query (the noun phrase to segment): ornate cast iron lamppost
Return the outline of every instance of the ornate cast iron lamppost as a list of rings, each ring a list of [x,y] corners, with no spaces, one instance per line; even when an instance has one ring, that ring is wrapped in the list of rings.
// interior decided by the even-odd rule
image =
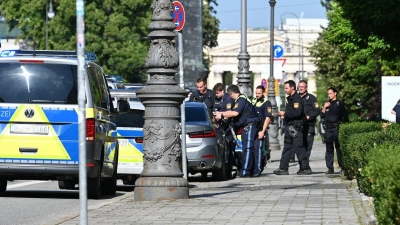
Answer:
[[[180,169],[179,162],[181,155],[181,141],[180,139],[181,131],[179,111],[179,107],[187,96],[187,92],[178,86],[174,78],[179,62],[179,55],[175,47],[174,39],[176,35],[173,31],[176,27],[171,14],[174,7],[171,0],[153,0],[151,7],[153,12],[152,21],[148,27],[152,30],[148,35],[151,40],[150,48],[146,60],[147,72],[150,76],[148,86],[137,92],[137,96],[145,106],[145,123],[143,127],[144,137],[144,169],[136,183],[134,197],[136,201],[152,201],[174,199],[183,199],[189,197],[189,193],[187,180],[183,178],[183,174]]]
[[[276,99],[275,92],[275,80],[273,72],[274,55],[274,7],[276,3],[276,0],[270,0],[269,3],[271,7],[270,30],[270,75],[268,79],[268,99],[271,103],[272,107],[272,113],[274,117],[274,122],[269,127],[269,145],[271,150],[280,150],[280,145],[278,139],[278,115]]]
[[[250,86],[250,76],[249,69],[250,67],[249,62],[250,56],[247,51],[247,0],[242,0],[241,3],[241,51],[238,56],[238,71],[237,82],[241,93],[242,93],[248,96],[248,97],[252,97],[253,93]]]

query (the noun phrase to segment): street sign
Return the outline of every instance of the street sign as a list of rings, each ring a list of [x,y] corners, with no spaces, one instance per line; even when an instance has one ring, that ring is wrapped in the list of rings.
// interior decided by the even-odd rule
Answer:
[[[283,56],[284,52],[284,50],[282,46],[278,45],[274,45],[274,50],[273,48],[274,52],[274,58],[279,58]]]
[[[185,11],[183,5],[178,1],[173,1],[174,9],[172,13],[173,21],[175,23],[176,27],[176,31],[180,31],[183,29],[185,22]]]

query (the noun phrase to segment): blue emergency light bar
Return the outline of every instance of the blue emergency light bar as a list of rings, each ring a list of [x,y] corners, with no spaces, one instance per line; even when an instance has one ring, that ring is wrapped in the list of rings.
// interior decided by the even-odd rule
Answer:
[[[0,57],[4,57],[23,56],[40,56],[59,57],[68,57],[77,58],[77,52],[75,51],[64,51],[44,50],[4,50],[0,52]],[[97,59],[96,54],[93,52],[87,52],[86,51],[85,56],[86,61],[93,61]]]

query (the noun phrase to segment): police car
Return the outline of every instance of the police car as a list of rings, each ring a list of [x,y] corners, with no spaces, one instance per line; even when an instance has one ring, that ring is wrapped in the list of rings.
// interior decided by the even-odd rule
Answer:
[[[144,135],[142,131],[144,123],[144,112],[145,108],[136,96],[136,90],[130,89],[115,89],[110,91],[111,97],[117,100],[125,99],[125,100],[129,101],[130,107],[129,112],[125,113],[117,114],[116,117],[117,133],[119,145],[119,151],[118,178],[122,180],[125,185],[133,185],[141,172],[143,171],[143,137]]]
[[[116,126],[113,120],[115,112],[102,68],[91,61],[95,59],[95,54],[87,54],[85,67],[87,76],[84,84],[86,100],[86,115],[80,118],[78,106],[77,53],[68,51],[42,51],[10,50],[0,52],[0,192],[6,192],[8,180],[57,180],[60,189],[74,189],[79,181],[79,148],[78,127],[79,119],[82,118],[86,124],[86,144],[88,188],[88,197],[95,199],[103,194],[114,195],[116,191],[118,156],[119,152],[118,146]]]

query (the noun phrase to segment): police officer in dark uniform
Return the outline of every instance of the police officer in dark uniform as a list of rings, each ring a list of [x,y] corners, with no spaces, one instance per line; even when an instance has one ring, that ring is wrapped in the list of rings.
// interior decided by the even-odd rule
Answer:
[[[299,175],[308,175],[312,174],[312,173],[305,150],[303,142],[303,135],[302,131],[304,114],[304,105],[303,100],[300,96],[296,91],[296,84],[293,80],[285,81],[285,93],[288,95],[286,104],[285,111],[280,111],[279,115],[284,117],[285,123],[286,125],[284,139],[284,146],[281,159],[279,168],[273,172],[277,175],[289,175],[288,167],[292,151],[295,151],[300,165],[300,170],[296,173]]]
[[[232,168],[235,161],[240,163],[240,159],[236,153],[235,150],[236,143],[232,133],[229,127],[230,119],[226,118],[226,119],[220,121],[219,126],[219,130],[223,133],[225,137],[226,145],[228,147],[227,152],[228,150],[229,154],[228,168]],[[213,112],[224,112],[230,110],[234,104],[234,100],[230,98],[228,94],[225,92],[223,83],[218,83],[214,85],[213,90],[216,96],[213,109]],[[227,177],[230,178],[232,177],[232,173],[228,172]],[[235,165],[239,170],[241,165],[237,164]],[[229,171],[232,169],[227,169]]]
[[[254,142],[256,138],[257,132],[255,124],[254,124],[257,119],[257,114],[252,105],[250,100],[245,96],[241,94],[238,85],[230,85],[227,90],[227,92],[231,98],[235,101],[235,103],[232,109],[224,112],[214,112],[215,118],[218,120],[226,118],[234,118],[235,129],[238,130],[242,127],[242,167],[239,173],[239,177],[249,177],[252,171],[251,170],[253,167],[253,155]]]
[[[343,168],[342,155],[338,138],[338,129],[341,122],[348,122],[348,114],[343,102],[337,98],[338,91],[335,88],[331,87],[327,89],[329,101],[324,103],[321,113],[321,118],[324,119],[325,132],[325,136],[324,138],[326,146],[326,152],[325,156],[326,164],[328,170],[326,174],[334,174],[334,168],[333,164],[334,158],[334,145],[335,145],[339,167]]]
[[[254,157],[255,167],[253,171],[253,176],[260,176],[265,166],[268,159],[267,155],[269,154],[268,130],[268,126],[271,122],[273,117],[272,116],[272,107],[271,103],[265,96],[265,87],[261,85],[256,87],[255,95],[255,99],[253,99],[252,103],[255,107],[257,112],[258,118],[256,123],[258,134],[254,146],[254,150],[255,152]]]
[[[400,99],[399,99],[394,107],[391,112],[392,114],[396,115],[396,123],[400,123]]]
[[[316,97],[307,91],[307,81],[301,79],[298,84],[298,91],[303,100],[304,106],[304,113],[305,115],[303,127],[303,142],[308,160],[309,160],[314,140],[315,132],[315,127],[317,118],[320,114],[320,108]],[[291,161],[294,161],[295,154],[293,151],[292,154]]]
[[[196,84],[198,91],[194,91],[191,95],[189,99],[190,102],[204,102],[209,110],[212,111],[213,109],[215,98],[215,94],[212,90],[208,89],[207,88],[207,81],[205,78],[201,77],[197,79],[197,83]]]

